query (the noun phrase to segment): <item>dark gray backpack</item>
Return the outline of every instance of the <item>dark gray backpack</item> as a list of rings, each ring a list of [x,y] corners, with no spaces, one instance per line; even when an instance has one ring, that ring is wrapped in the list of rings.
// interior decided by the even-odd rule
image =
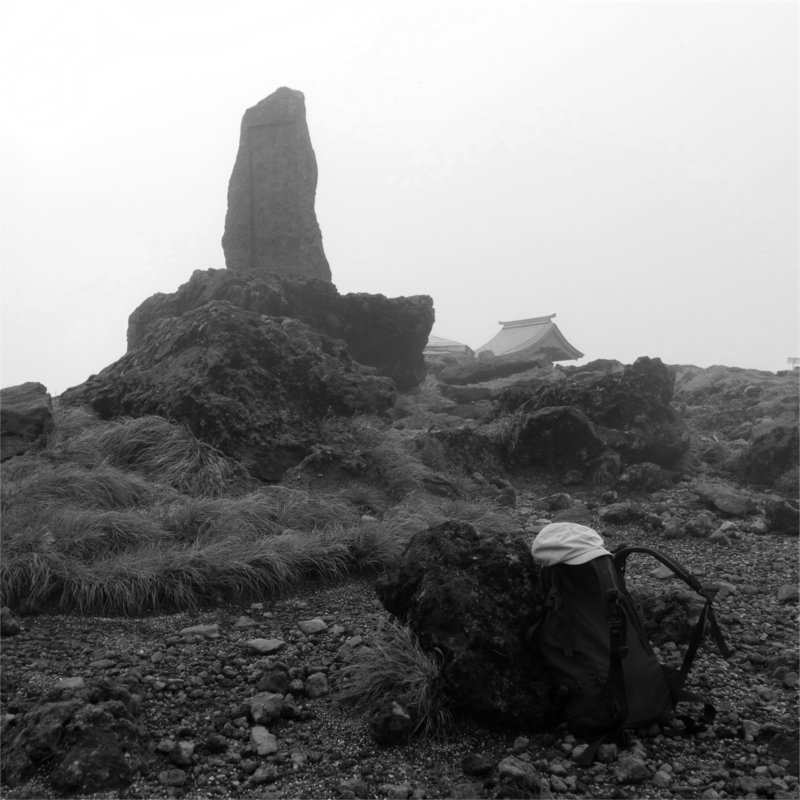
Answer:
[[[545,615],[533,632],[534,646],[540,659],[546,664],[561,697],[563,717],[572,732],[595,739],[583,755],[580,763],[590,764],[600,744],[625,730],[647,727],[653,723],[668,725],[676,718],[675,707],[682,700],[704,703],[700,724],[686,717],[680,717],[688,730],[693,731],[714,719],[713,706],[683,688],[707,623],[725,659],[730,655],[714,616],[711,599],[698,580],[676,562],[657,551],[642,547],[622,547],[613,556],[605,555],[579,565],[560,564],[543,568],[542,577],[546,600]],[[691,636],[681,669],[665,667],[658,661],[625,584],[624,572],[627,557],[634,552],[646,553],[658,559],[706,600]]]

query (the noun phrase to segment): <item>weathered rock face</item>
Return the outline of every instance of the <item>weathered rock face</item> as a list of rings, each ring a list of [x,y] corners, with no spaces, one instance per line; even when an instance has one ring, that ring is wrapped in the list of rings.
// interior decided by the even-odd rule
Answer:
[[[397,566],[379,579],[376,590],[385,608],[413,630],[423,648],[440,651],[445,659],[443,674],[448,693],[460,709],[486,723],[528,728],[549,724],[553,712],[545,670],[533,660],[525,644],[525,634],[536,620],[543,599],[536,565],[521,535],[494,533],[481,535],[466,522],[450,521],[414,536]]]
[[[800,388],[796,373],[778,374],[757,370],[718,366],[703,369],[691,366],[675,367],[676,379],[674,398],[696,439],[698,455],[707,463],[746,482],[772,488],[789,497],[797,497],[800,450],[798,443],[798,415],[800,411]]]
[[[212,300],[179,316],[166,316],[154,322],[136,348],[80,386],[67,390],[61,397],[63,404],[87,404],[103,418],[156,414],[186,424],[195,435],[240,462],[259,480],[277,481],[288,467],[299,462],[319,438],[318,421],[328,413],[349,415],[359,411],[382,412],[394,402],[395,390],[392,381],[353,361],[343,342],[318,333],[302,321],[244,310],[224,300]]]
[[[530,393],[522,393],[512,385],[498,400],[499,412],[515,411],[532,417],[546,409],[570,407],[580,412],[592,425],[595,442],[587,429],[583,437],[564,434],[565,421],[562,414],[552,414],[552,420],[559,428],[554,435],[563,446],[558,451],[561,459],[585,460],[582,449],[590,462],[598,444],[619,454],[626,465],[648,461],[667,468],[674,467],[689,448],[690,436],[685,424],[670,403],[674,379],[671,373],[660,360],[643,357],[620,372],[576,372],[560,382],[551,382],[531,388]],[[548,433],[541,428],[544,421],[539,419],[536,425],[537,435],[534,441],[539,442]],[[572,440],[578,451],[571,455],[567,450]],[[570,425],[565,431],[575,433],[576,425]],[[521,459],[524,454],[517,452],[516,459]]]
[[[542,464],[564,469],[571,468],[590,471],[595,460],[603,452],[603,444],[595,431],[594,425],[581,410],[567,406],[553,406],[542,408],[527,415],[512,443],[507,458],[511,465],[524,467],[530,464]]]
[[[53,429],[52,402],[45,386],[36,382],[29,382],[0,390],[0,462],[46,443],[49,432]]]
[[[331,272],[322,247],[322,238],[315,214],[314,204],[318,173],[316,160],[307,127],[304,94],[287,88],[281,88],[246,111],[242,120],[239,147],[228,189],[228,207],[222,244],[227,267],[234,272],[275,272],[286,275],[331,280]]]
[[[797,423],[791,424],[782,424],[774,423],[753,432],[753,438],[744,450],[727,461],[725,466],[745,481],[766,486],[774,486],[780,489],[782,483],[797,490],[798,465],[800,461],[800,430]]]
[[[269,316],[289,317],[302,321],[322,334],[344,340],[355,361],[375,368],[380,374],[391,378],[401,391],[417,385],[425,378],[425,365],[422,353],[434,321],[433,301],[427,296],[388,298],[381,295],[357,294],[340,295],[333,284],[318,280],[295,280],[275,275],[243,273],[212,269],[193,273],[189,281],[172,294],[156,294],[144,301],[128,318],[128,353],[139,347],[146,336],[164,319],[178,316],[213,301],[223,300],[246,311]]]
[[[144,748],[144,733],[134,719],[140,698],[136,697],[123,685],[104,681],[96,686],[74,689],[55,689],[45,696],[42,703],[16,720],[3,730],[3,781],[10,786],[17,786],[41,770],[47,771],[54,788],[63,793],[90,793],[125,787],[130,783],[139,766]]]

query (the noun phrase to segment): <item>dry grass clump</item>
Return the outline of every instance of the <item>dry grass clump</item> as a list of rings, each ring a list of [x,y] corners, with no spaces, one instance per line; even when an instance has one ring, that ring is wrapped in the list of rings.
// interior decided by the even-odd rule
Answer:
[[[397,561],[412,535],[453,515],[496,530],[499,523],[490,505],[442,499],[430,494],[437,475],[416,458],[410,441],[373,418],[329,422],[340,442],[347,439],[353,452],[364,452],[370,481],[336,492],[312,492],[286,486],[264,486],[242,478],[242,467],[194,438],[188,430],[155,416],[104,422],[84,410],[57,408],[57,426],[47,448],[34,456],[17,457],[2,464],[2,562],[0,566],[0,603],[29,610],[46,608],[90,614],[140,614],[177,609],[193,609],[210,602],[272,597],[313,576],[332,580],[351,572],[383,569]]]
[[[364,711],[369,711],[387,701],[395,701],[406,707],[412,714],[415,721],[414,733],[441,738],[445,736],[452,722],[450,706],[441,677],[442,660],[439,654],[423,650],[411,630],[391,620],[381,625],[374,635],[371,645],[357,650],[353,662],[347,666],[337,696],[338,701],[351,704]]]
[[[60,411],[56,415],[57,426],[60,422],[59,416],[64,416],[71,435],[60,429],[53,447],[54,455],[89,468],[95,467],[103,463],[138,473],[150,480],[156,480],[181,492],[196,496],[215,496],[230,492],[232,482],[245,480],[245,473],[239,464],[205,443],[195,438],[185,426],[173,424],[158,415],[100,423],[87,417],[85,412],[69,409]]]

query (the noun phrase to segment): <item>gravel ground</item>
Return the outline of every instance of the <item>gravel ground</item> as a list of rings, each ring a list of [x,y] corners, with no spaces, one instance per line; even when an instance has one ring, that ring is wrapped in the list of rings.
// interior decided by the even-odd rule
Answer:
[[[503,774],[538,775],[542,787],[521,796],[577,798],[629,797],[633,798],[798,797],[798,698],[797,539],[737,532],[724,544],[694,538],[665,541],[660,534],[629,527],[602,526],[607,543],[649,544],[671,554],[718,591],[715,606],[726,637],[735,652],[726,663],[707,640],[694,665],[689,686],[709,697],[719,712],[713,727],[695,737],[670,738],[657,734],[633,739],[625,750],[604,747],[602,761],[584,770],[570,758],[576,741],[562,730],[549,733],[484,730],[466,720],[458,720],[448,741],[417,740],[406,746],[380,747],[371,740],[363,717],[334,702],[338,668],[347,649],[367,642],[387,614],[378,603],[369,578],[351,579],[335,585],[308,586],[296,594],[255,607],[223,607],[198,613],[132,619],[43,616],[23,618],[21,634],[2,641],[2,712],[5,717],[31,709],[46,690],[65,678],[133,680],[142,699],[140,719],[153,749],[145,774],[125,790],[95,797],[420,798],[516,796],[502,791]],[[331,692],[312,699],[298,687],[296,716],[269,727],[276,738],[276,752],[260,757],[252,750],[246,707],[265,671],[283,663],[301,683],[321,673]],[[653,561],[635,559],[629,568],[628,585],[655,583]],[[25,786],[2,791],[6,798],[54,797],[45,782],[34,780]],[[255,653],[244,643],[255,638],[276,639],[285,643],[273,656]],[[217,624],[217,638],[180,634],[184,627]],[[328,629],[305,635],[297,624],[320,617]],[[666,662],[680,661],[681,650],[666,644],[660,654]],[[183,763],[176,764],[174,743],[185,741]],[[522,502],[519,523],[529,522]],[[243,628],[244,615],[254,624]]]

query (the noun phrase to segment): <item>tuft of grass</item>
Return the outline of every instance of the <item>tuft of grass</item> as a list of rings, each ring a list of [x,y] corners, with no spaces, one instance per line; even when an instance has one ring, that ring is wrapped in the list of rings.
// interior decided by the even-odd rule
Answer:
[[[363,711],[368,711],[386,701],[397,701],[411,711],[416,722],[414,733],[444,739],[452,722],[450,704],[445,692],[441,674],[442,658],[439,653],[430,653],[423,650],[414,634],[406,627],[394,621],[383,623],[375,633],[372,644],[357,651],[352,662],[345,668],[344,677],[336,695],[338,702],[351,704]]]
[[[140,507],[152,504],[165,494],[162,488],[136,475],[131,474],[106,464],[90,469],[71,463],[67,463],[36,470],[10,487],[9,494],[4,498],[8,507],[20,502],[33,507],[43,504],[70,504],[89,509],[114,509]]]
[[[229,492],[233,481],[246,481],[246,473],[240,465],[211,446],[197,439],[185,426],[173,424],[162,417],[154,415],[94,424],[82,419],[73,411],[68,423],[75,426],[74,436],[59,432],[54,452],[58,456],[88,467],[95,467],[105,462],[121,469],[130,470],[190,495],[216,496]]]

